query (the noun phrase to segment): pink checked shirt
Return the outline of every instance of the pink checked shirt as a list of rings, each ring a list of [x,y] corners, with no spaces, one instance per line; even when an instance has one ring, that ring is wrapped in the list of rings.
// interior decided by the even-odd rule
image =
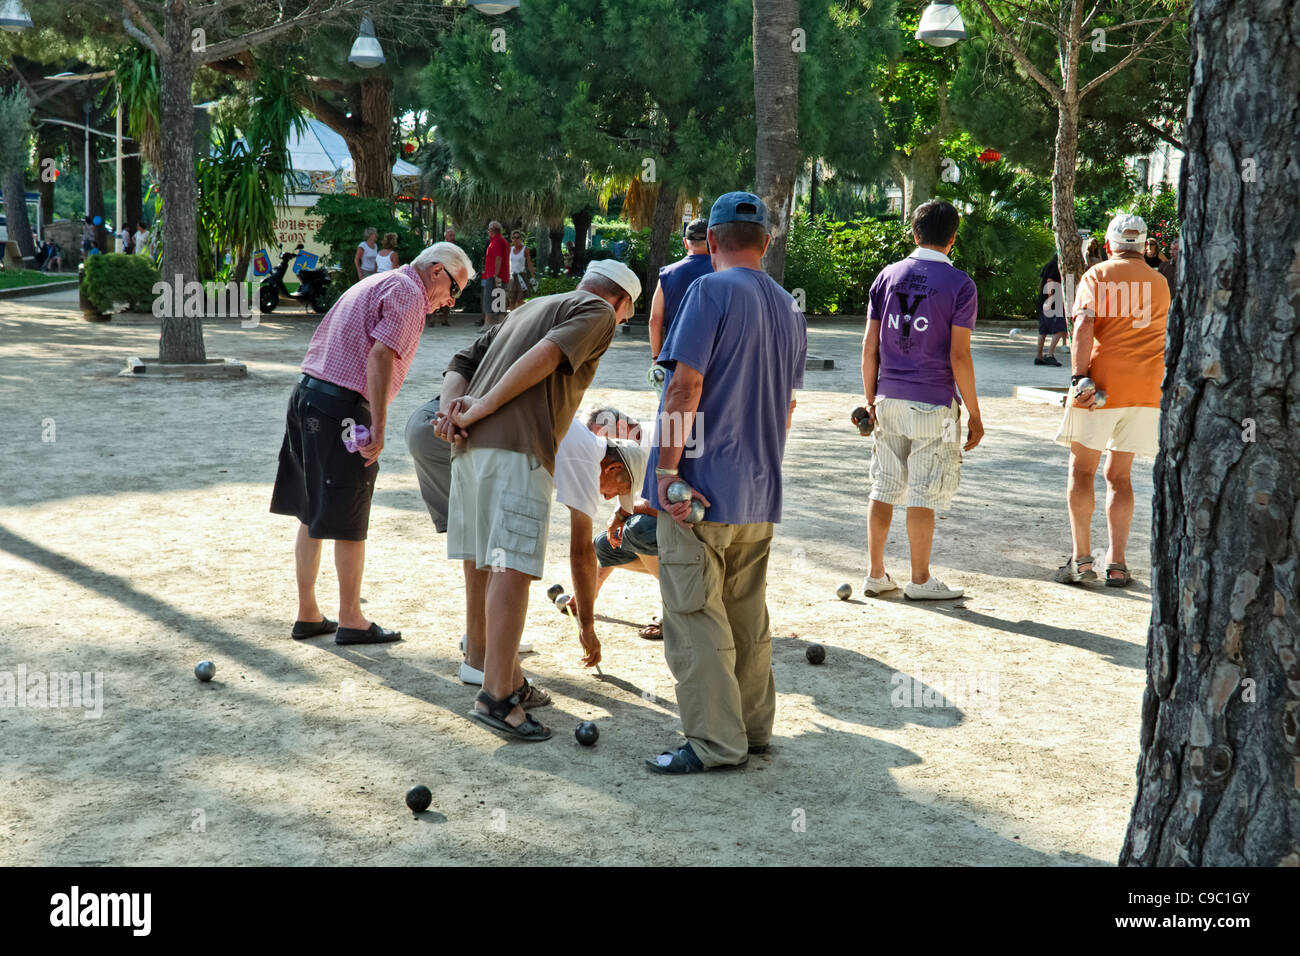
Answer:
[[[368,277],[350,288],[320,321],[301,366],[302,371],[316,378],[360,393],[373,403],[375,399],[367,389],[366,361],[373,342],[382,342],[395,352],[388,404],[397,395],[413,361],[424,327],[426,315],[432,311],[430,297],[417,272],[408,264],[395,270]]]

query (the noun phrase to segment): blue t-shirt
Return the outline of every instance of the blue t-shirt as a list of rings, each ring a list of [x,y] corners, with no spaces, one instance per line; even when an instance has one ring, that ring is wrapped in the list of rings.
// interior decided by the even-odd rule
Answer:
[[[694,280],[713,271],[710,254],[697,254],[693,253],[680,260],[662,268],[659,272],[659,285],[663,289],[664,303],[664,315],[662,333],[665,341],[687,292]]]
[[[786,425],[793,390],[802,388],[807,346],[806,323],[792,296],[762,271],[735,267],[700,277],[689,288],[658,361],[668,369],[665,396],[678,361],[703,374],[703,384],[697,413],[678,468],[682,478],[712,502],[704,520],[732,524],[780,522],[782,499],[781,465],[787,432]],[[652,448],[642,495],[654,507],[659,508],[656,473],[658,446]],[[658,427],[662,441],[681,426],[666,419],[661,398]]]
[[[948,407],[958,396],[950,358],[952,327],[974,328],[978,308],[975,282],[940,252],[919,247],[907,258],[891,264],[881,271],[870,289],[867,321],[881,321],[878,396]]]

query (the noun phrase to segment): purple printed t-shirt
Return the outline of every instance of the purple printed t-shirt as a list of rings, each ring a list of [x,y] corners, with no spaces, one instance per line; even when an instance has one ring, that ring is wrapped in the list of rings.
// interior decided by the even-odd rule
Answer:
[[[948,407],[958,396],[950,360],[951,327],[975,328],[978,295],[972,278],[952,265],[948,257],[934,250],[917,248],[909,257],[886,266],[876,278],[869,293],[868,321],[881,321],[880,366],[877,394],[881,396]]]

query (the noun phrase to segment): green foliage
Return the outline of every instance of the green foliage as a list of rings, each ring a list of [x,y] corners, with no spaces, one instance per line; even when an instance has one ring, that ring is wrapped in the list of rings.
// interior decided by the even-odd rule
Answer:
[[[906,256],[912,248],[905,226],[897,220],[829,221],[820,216],[810,222],[804,215],[792,218],[784,286],[790,291],[803,289],[804,309],[807,314],[864,314],[871,284],[880,271],[891,262]]]
[[[160,68],[157,56],[144,47],[131,43],[121,47],[114,58],[115,80],[120,87],[127,130],[140,146],[142,157],[151,168],[157,170],[161,163],[161,143]]]
[[[1166,251],[1169,243],[1178,238],[1180,233],[1180,221],[1176,190],[1166,182],[1157,192],[1141,192],[1130,201],[1119,205],[1109,211],[1108,218],[1122,212],[1132,213],[1143,218],[1147,225],[1148,237],[1156,239],[1162,251]]]
[[[30,141],[32,109],[28,96],[21,86],[16,85],[7,90],[0,90],[0,177],[15,169],[21,169],[27,166],[30,158]]]
[[[580,277],[571,276],[566,273],[555,275],[539,273],[537,277],[538,289],[534,296],[545,296],[573,291],[580,282]]]
[[[147,311],[154,297],[153,286],[161,280],[161,273],[143,256],[119,253],[107,253],[88,257],[85,263],[84,290],[91,303],[103,313],[111,312],[118,303],[128,303],[132,311]]]
[[[1036,296],[1039,270],[1053,255],[1054,237],[1046,222],[1050,215],[1050,193],[1045,183],[1033,177],[1018,174],[1003,160],[991,163],[962,163],[958,183],[940,185],[940,194],[964,210],[951,258],[955,266],[967,272],[976,283],[978,295],[978,319],[1023,316],[1031,311]]]
[[[336,266],[340,268],[331,281],[331,286],[341,293],[358,281],[354,264],[356,248],[363,240],[366,229],[372,226],[378,230],[380,241],[388,231],[398,235],[397,251],[403,263],[409,263],[424,249],[422,238],[399,216],[393,201],[375,197],[360,197],[344,194],[321,196],[314,210],[322,217],[322,224],[314,235],[315,241],[330,248],[324,263],[325,267]],[[468,250],[468,246],[458,238],[458,244]],[[475,264],[481,264],[481,257]]]

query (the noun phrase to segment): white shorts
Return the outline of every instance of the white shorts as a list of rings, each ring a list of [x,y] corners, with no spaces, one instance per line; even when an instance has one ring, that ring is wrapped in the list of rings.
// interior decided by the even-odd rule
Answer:
[[[876,406],[877,421],[873,434],[873,455],[869,472],[872,483],[870,498],[887,504],[947,511],[959,485],[962,447],[959,422],[959,404],[955,401],[946,406],[879,397]]]
[[[1092,450],[1101,451],[1110,450],[1154,457],[1159,451],[1159,434],[1160,408],[1134,407],[1087,409],[1071,406],[1066,411],[1054,441],[1067,446],[1077,442]]]
[[[535,456],[497,448],[471,448],[452,460],[447,533],[448,556],[449,560],[474,560],[478,569],[513,570],[537,578],[542,576],[547,542],[550,504],[553,494],[553,477]]]

